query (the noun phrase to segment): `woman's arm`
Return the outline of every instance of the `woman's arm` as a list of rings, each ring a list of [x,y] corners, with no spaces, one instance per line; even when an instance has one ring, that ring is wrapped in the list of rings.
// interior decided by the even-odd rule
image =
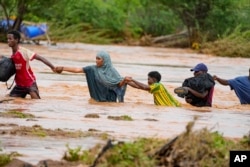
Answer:
[[[58,73],[62,73],[64,71],[74,73],[84,73],[84,72],[83,68],[75,67],[67,67],[59,66],[55,68],[55,71]]]
[[[63,71],[65,71],[75,73],[84,73],[83,68],[75,67],[63,67]]]

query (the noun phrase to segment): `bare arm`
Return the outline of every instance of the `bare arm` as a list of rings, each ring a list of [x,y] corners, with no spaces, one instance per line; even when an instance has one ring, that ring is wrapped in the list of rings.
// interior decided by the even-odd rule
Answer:
[[[200,93],[188,87],[184,87],[187,89],[189,89],[187,90],[195,96],[199,98],[204,98],[208,95],[208,91],[207,90],[203,93]]]
[[[217,81],[221,84],[227,86],[225,85],[229,85],[229,84],[228,80],[222,79],[218,77],[215,75],[214,74],[213,79]]]
[[[119,87],[124,86],[122,85],[127,84],[132,87],[139,89],[139,87],[132,81],[132,77],[129,77],[128,76],[124,77],[124,79],[119,83]]]
[[[127,83],[129,83],[129,82],[132,78],[127,76],[119,83],[119,87],[121,87]]]
[[[134,88],[145,90],[150,90],[150,87],[147,85],[137,81],[133,79],[131,78],[133,77],[125,77],[123,81],[129,85]]]
[[[38,60],[42,62],[48,66],[52,69],[53,72],[55,69],[54,65],[51,63],[45,58],[36,54],[34,57],[34,59]]]
[[[130,85],[128,82],[129,85],[133,87],[139,89],[145,90],[149,91],[150,89],[150,87],[149,86],[145,84],[140,82],[133,79],[132,80],[130,83]]]
[[[65,71],[75,73],[84,73],[84,72],[83,68],[75,67],[63,67],[63,71]]]
[[[74,73],[84,73],[84,72],[83,68],[75,67],[68,67],[58,66],[55,68],[55,72],[58,73],[62,73],[64,71]]]

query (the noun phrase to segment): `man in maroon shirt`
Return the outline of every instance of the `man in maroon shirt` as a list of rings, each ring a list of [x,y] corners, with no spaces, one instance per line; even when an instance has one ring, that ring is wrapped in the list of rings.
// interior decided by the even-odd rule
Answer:
[[[8,32],[7,37],[8,44],[12,49],[12,54],[11,58],[13,61],[15,65],[16,71],[15,80],[16,86],[11,90],[10,95],[12,97],[20,97],[25,98],[28,93],[30,95],[32,99],[40,99],[38,88],[36,82],[36,78],[30,66],[30,62],[28,61],[33,61],[31,60],[35,59],[39,60],[48,66],[54,71],[55,67],[48,60],[41,56],[23,47],[19,46],[19,44],[21,37],[20,33],[17,31],[13,30],[13,31]]]

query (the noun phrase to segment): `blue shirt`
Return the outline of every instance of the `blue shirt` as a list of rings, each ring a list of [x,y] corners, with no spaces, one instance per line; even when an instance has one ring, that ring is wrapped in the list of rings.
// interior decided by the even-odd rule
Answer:
[[[239,99],[242,105],[243,104],[250,104],[250,80],[248,76],[241,76],[239,77],[234,78],[236,79],[232,79],[228,80],[229,84],[231,88],[231,90],[234,90]]]

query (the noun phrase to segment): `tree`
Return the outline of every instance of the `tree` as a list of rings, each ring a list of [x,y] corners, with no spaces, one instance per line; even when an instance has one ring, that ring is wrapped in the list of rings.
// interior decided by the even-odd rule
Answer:
[[[8,29],[7,30],[11,28],[13,26],[11,25],[10,24],[10,20],[9,22],[12,12],[13,14],[14,9],[16,5],[14,2],[15,1],[9,0],[1,0],[0,3],[1,8],[0,11],[1,11],[2,8],[2,14],[3,12],[2,17],[3,15],[5,19],[7,24],[6,25],[8,26],[4,27],[4,28]]]
[[[233,11],[227,9],[232,9],[233,4],[233,0],[221,0],[219,1],[213,0],[167,0],[169,1],[163,0],[157,0],[172,9],[174,13],[176,13],[186,26],[188,31],[190,46],[194,43],[201,43],[204,37],[204,36],[208,35],[212,40],[212,37],[217,36],[222,33],[221,28],[222,24],[232,25],[235,23],[235,19]],[[214,23],[214,20],[219,21]],[[212,33],[210,33],[212,29]]]
[[[57,0],[48,0],[44,1],[36,0],[1,0],[0,3],[0,5],[3,11],[4,16],[8,23],[9,25],[9,20],[11,16],[15,16],[14,21],[14,25],[13,23],[12,27],[8,25],[9,29],[20,30],[21,25],[23,21],[25,18],[29,18],[29,19],[33,17],[38,16],[41,18],[46,18],[45,15],[51,6],[55,5],[57,3],[61,1]]]

